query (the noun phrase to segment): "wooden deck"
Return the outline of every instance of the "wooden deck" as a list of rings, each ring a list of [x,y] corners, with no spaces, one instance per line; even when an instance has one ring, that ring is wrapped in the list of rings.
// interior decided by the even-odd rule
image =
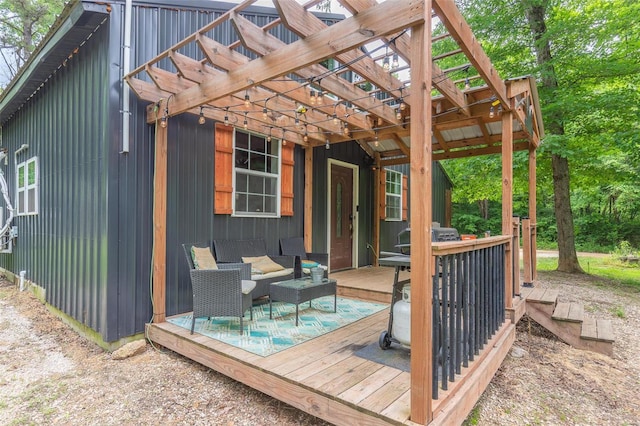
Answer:
[[[385,310],[335,331],[267,357],[262,357],[199,334],[190,335],[189,331],[166,322],[148,325],[148,336],[152,341],[187,357],[288,404],[337,425],[359,425],[416,424],[410,421],[410,373],[370,361],[354,355],[357,350],[378,340],[380,333],[387,328],[389,311]],[[434,424],[456,424],[466,417],[506,355],[515,337],[515,326],[507,321],[490,341],[475,362],[451,383],[448,391],[440,391],[439,399],[434,402]],[[367,295],[369,299],[379,300],[390,297],[393,270],[389,268],[364,268],[356,270],[334,273],[332,277],[338,279],[339,295],[353,297]]]

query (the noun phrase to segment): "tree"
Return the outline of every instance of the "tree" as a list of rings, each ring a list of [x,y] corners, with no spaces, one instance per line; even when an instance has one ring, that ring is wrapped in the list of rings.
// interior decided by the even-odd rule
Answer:
[[[640,3],[632,0],[613,0],[606,2],[595,0],[469,0],[460,2],[463,13],[503,77],[533,74],[537,79],[543,113],[546,136],[539,150],[538,175],[539,201],[553,193],[559,253],[559,270],[570,272],[582,271],[576,257],[572,202],[580,201],[582,207],[592,204],[608,204],[612,218],[622,218],[622,212],[632,210],[637,204],[638,159],[640,116],[639,109],[640,93],[637,89],[640,78],[640,31],[635,23],[640,15]]]
[[[0,61],[4,76],[5,84],[13,78],[21,67],[25,64],[38,44],[45,36],[63,7],[65,0],[1,0],[0,5]]]

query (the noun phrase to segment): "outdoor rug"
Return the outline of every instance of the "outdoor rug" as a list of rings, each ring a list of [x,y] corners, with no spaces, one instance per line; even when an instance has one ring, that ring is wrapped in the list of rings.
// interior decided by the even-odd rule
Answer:
[[[347,325],[388,308],[388,304],[373,303],[337,297],[337,312],[334,314],[334,296],[327,296],[312,300],[312,307],[306,302],[299,305],[299,326],[295,326],[295,305],[281,302],[273,302],[273,319],[269,319],[269,303],[253,306],[253,321],[249,320],[248,311],[243,321],[244,333],[240,334],[239,317],[227,317],[197,318],[194,331],[201,334],[261,356],[267,356],[289,348]],[[189,330],[193,316],[189,313],[184,315],[170,318],[166,321]]]
[[[390,348],[383,350],[380,347],[378,342],[374,342],[355,352],[354,355],[381,364],[407,372],[410,372],[410,349],[400,345],[392,344]]]

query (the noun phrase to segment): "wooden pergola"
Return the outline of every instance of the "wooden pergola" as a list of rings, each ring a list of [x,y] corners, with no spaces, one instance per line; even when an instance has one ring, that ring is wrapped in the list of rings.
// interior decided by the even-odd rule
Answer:
[[[452,0],[388,0],[379,4],[374,0],[337,0],[352,16],[329,26],[310,11],[320,0],[299,4],[293,0],[273,0],[280,17],[261,28],[240,15],[254,0],[247,0],[127,75],[126,81],[139,98],[149,102],[148,123],[157,123],[154,228],[155,253],[166,253],[166,205],[167,125],[176,114],[190,113],[292,142],[305,148],[305,244],[311,247],[313,147],[355,141],[374,160],[377,168],[410,162],[411,184],[411,259],[431,259],[432,195],[432,161],[501,153],[503,168],[503,236],[513,236],[512,213],[512,159],[514,150],[529,150],[529,218],[535,229],[535,150],[544,134],[535,83],[531,77],[502,80]],[[412,287],[411,420],[425,425],[431,421],[431,349],[431,292],[432,262],[425,261],[412,264],[410,281],[423,284]],[[153,273],[154,323],[165,320],[165,257],[155,255]],[[213,39],[213,30],[225,23],[231,23],[238,40],[226,46]],[[289,45],[269,33],[276,26],[284,26],[299,37]],[[454,40],[457,49],[433,57],[432,48],[445,40]],[[460,65],[443,70],[439,65],[441,61],[458,55]],[[198,58],[181,53],[197,45]],[[507,265],[507,282],[513,274],[513,263]],[[505,305],[510,308],[512,290],[508,290]],[[467,71],[466,77],[455,79],[461,69]],[[441,31],[434,36],[434,25]]]

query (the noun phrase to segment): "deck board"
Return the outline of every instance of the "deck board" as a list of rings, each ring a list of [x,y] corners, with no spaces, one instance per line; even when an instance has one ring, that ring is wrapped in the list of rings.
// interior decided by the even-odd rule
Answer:
[[[410,420],[411,378],[410,373],[358,357],[355,352],[370,344],[377,343],[380,332],[388,327],[389,310],[385,309],[373,315],[324,335],[268,356],[263,357],[196,333],[192,335],[187,330],[167,322],[148,325],[148,336],[152,341],[303,411],[337,425],[404,425],[414,425]],[[390,294],[393,277],[393,268],[377,268],[377,271],[368,271],[362,287]],[[434,414],[442,412],[442,408],[456,391],[463,388],[466,381],[461,379],[445,393],[441,392],[439,400],[434,401]],[[339,279],[338,284],[354,279],[347,273],[332,274]],[[470,398],[477,398],[477,389],[474,385]],[[492,352],[493,344],[489,344],[487,355]]]

